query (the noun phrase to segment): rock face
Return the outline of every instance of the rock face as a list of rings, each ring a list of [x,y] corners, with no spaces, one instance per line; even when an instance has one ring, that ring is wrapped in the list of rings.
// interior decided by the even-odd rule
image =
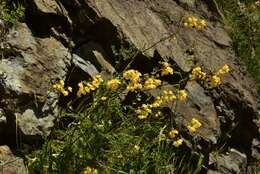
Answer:
[[[202,138],[209,143],[216,144],[221,137],[225,136],[227,131],[234,129],[230,134],[230,146],[237,149],[250,156],[252,151],[254,158],[259,159],[259,132],[257,126],[259,118],[259,111],[257,107],[258,98],[254,82],[241,68],[241,64],[232,50],[231,41],[218,17],[214,4],[200,0],[193,1],[177,0],[165,0],[161,2],[157,0],[80,0],[63,1],[41,0],[32,0],[25,5],[27,11],[24,23],[19,23],[18,27],[9,31],[7,35],[1,36],[3,41],[1,48],[2,58],[0,64],[1,111],[0,116],[0,143],[9,143],[15,140],[16,121],[20,133],[29,141],[33,138],[37,140],[45,134],[49,133],[57,113],[56,105],[60,97],[50,91],[51,85],[59,79],[66,79],[71,83],[77,83],[69,77],[80,79],[89,76],[93,76],[101,71],[105,71],[111,74],[115,73],[121,69],[116,67],[116,62],[113,58],[113,52],[112,45],[118,48],[122,45],[135,48],[136,52],[130,57],[134,59],[133,64],[141,71],[146,71],[144,65],[151,63],[145,58],[168,60],[173,63],[183,74],[187,74],[193,66],[200,65],[208,74],[213,73],[225,64],[229,65],[233,71],[223,79],[222,86],[210,92],[196,81],[186,82],[182,85],[189,93],[189,99],[187,103],[178,103],[176,111],[182,115],[185,123],[193,117],[199,118],[203,123],[203,127],[199,133]],[[183,26],[183,18],[189,15],[195,15],[206,20],[208,25],[205,31],[199,31]],[[14,137],[13,140],[2,140],[7,136]],[[11,129],[5,130],[6,125]],[[221,156],[226,159],[230,156]],[[234,123],[237,127],[232,127]]]
[[[54,118],[55,112],[55,104],[58,98],[53,96],[49,90],[53,82],[59,79],[62,79],[66,77],[67,69],[70,64],[71,56],[67,49],[60,42],[53,38],[36,38],[26,24],[19,24],[16,30],[10,31],[6,38],[5,42],[6,48],[3,53],[3,57],[0,64],[1,83],[2,87],[1,92],[1,96],[2,104],[4,105],[3,110],[6,116],[7,124],[14,126],[15,122],[14,118],[21,119],[18,117],[25,115],[27,109],[33,110],[32,111],[35,122],[44,128],[51,123],[47,123]],[[22,130],[28,128],[20,127],[24,124],[19,124],[18,128]],[[40,131],[47,131],[40,134],[48,133],[49,129],[43,129]],[[15,132],[7,132],[7,134],[12,134]]]
[[[25,167],[23,159],[18,157],[15,157],[8,146],[0,146],[0,173],[3,174],[27,174],[29,173],[26,167]]]
[[[223,154],[217,155],[210,154],[210,160],[209,158],[211,166],[212,164],[216,165],[216,169],[221,173],[229,174],[236,173],[241,173],[246,171],[247,160],[246,155],[241,153],[234,149],[230,149],[230,150],[227,154]],[[208,173],[214,173],[213,171],[209,171]]]

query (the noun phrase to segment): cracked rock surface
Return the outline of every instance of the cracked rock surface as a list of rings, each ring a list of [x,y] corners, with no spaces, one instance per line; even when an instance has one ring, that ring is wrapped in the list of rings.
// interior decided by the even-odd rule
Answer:
[[[84,77],[93,76],[98,73],[103,72],[111,74],[121,71],[112,58],[113,52],[110,45],[131,45],[138,53],[135,59],[137,69],[144,70],[142,62],[142,58],[149,58],[160,57],[160,59],[172,61],[184,74],[190,72],[192,67],[199,65],[208,73],[213,73],[225,64],[229,65],[232,69],[231,73],[224,77],[222,86],[210,92],[199,83],[195,81],[185,83],[184,87],[189,93],[188,103],[178,103],[177,112],[183,115],[183,124],[193,117],[197,117],[203,122],[203,126],[199,133],[202,139],[211,144],[215,144],[235,122],[237,124],[230,136],[229,144],[234,150],[228,154],[222,154],[212,159],[215,166],[209,173],[229,171],[231,173],[240,171],[240,164],[247,162],[247,158],[251,157],[260,160],[259,132],[259,99],[254,82],[243,69],[243,65],[232,49],[231,40],[220,21],[219,16],[213,4],[205,1],[165,0],[161,3],[157,0],[76,0],[64,1],[42,0],[30,0],[26,5],[26,20],[18,24],[17,28],[9,30],[3,38],[3,43],[1,47],[2,58],[0,62],[0,88],[1,92],[0,115],[0,143],[9,145],[15,143],[16,123],[25,141],[40,141],[43,135],[48,135],[58,112],[56,107],[60,97],[50,91],[51,86],[56,80],[72,77],[78,80]],[[208,21],[208,28],[203,32],[187,28],[182,25],[183,16],[194,14]],[[237,158],[237,153],[240,161],[235,162],[230,168],[225,168],[227,163]],[[174,42],[170,39],[163,39],[172,35],[176,38]]]

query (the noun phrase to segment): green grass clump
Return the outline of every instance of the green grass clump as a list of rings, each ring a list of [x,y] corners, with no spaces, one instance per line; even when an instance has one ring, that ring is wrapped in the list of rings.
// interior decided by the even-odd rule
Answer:
[[[12,26],[16,26],[19,20],[20,19],[24,17],[25,8],[19,3],[11,3],[6,0],[0,0],[0,19],[2,19],[7,25]]]
[[[244,1],[246,0],[214,0],[222,16],[224,22],[231,36],[233,41],[233,45],[238,56],[244,61],[247,66],[248,70],[255,79],[256,80],[258,89],[260,90],[260,7],[258,1],[254,0]]]
[[[203,157],[202,154],[197,153],[188,157],[191,153],[188,149],[174,147],[171,140],[159,141],[160,134],[170,127],[172,127],[170,120],[166,123],[164,118],[158,119],[152,119],[144,121],[137,119],[133,108],[121,104],[120,94],[116,92],[107,92],[103,89],[99,89],[93,95],[93,99],[87,99],[91,102],[82,103],[82,108],[78,108],[81,113],[67,112],[62,113],[62,119],[69,118],[74,120],[67,128],[55,133],[58,138],[46,141],[43,150],[32,165],[35,170],[40,173],[54,173],[61,174],[82,173],[87,166],[96,169],[101,173],[186,173],[199,173]],[[103,95],[107,96],[107,100],[103,101],[102,98]]]

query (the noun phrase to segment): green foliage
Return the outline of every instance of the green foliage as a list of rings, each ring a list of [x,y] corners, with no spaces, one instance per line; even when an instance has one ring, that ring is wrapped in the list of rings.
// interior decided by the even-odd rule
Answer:
[[[229,30],[233,40],[233,44],[237,54],[246,63],[248,70],[257,81],[258,89],[260,89],[260,24],[260,7],[255,5],[255,1],[249,0],[251,1],[228,0],[230,1],[222,0],[214,0],[217,5],[219,10],[222,15],[224,22]]]
[[[120,69],[125,66],[125,65],[129,60],[130,59],[132,58],[136,55],[137,51],[135,47],[134,46],[130,44],[128,47],[125,47],[121,45],[119,49],[117,49],[113,44],[111,47],[113,54],[114,60],[116,60],[115,63],[115,67],[116,69]]]
[[[13,26],[17,25],[19,19],[23,18],[25,9],[20,3],[8,3],[7,0],[0,0],[0,11],[1,9],[0,15],[0,19],[1,19],[7,24],[11,26]]]
[[[186,147],[177,147],[173,146],[173,141],[169,139],[165,139],[165,141],[159,141],[159,137],[162,132],[168,132],[173,126],[171,115],[167,114],[158,118],[152,118],[145,120],[141,120],[137,119],[135,111],[131,104],[122,104],[120,92],[113,91],[109,91],[102,85],[92,96],[84,96],[84,98],[78,99],[68,105],[75,106],[75,110],[68,109],[61,112],[60,122],[65,119],[74,119],[70,124],[53,133],[56,138],[46,139],[43,150],[29,157],[29,166],[34,169],[37,173],[64,174],[81,173],[88,166],[96,169],[101,173],[141,173],[145,174],[152,173],[161,173],[195,174],[201,171],[203,160],[203,155],[199,153],[193,153]],[[102,100],[103,95],[108,98]]]

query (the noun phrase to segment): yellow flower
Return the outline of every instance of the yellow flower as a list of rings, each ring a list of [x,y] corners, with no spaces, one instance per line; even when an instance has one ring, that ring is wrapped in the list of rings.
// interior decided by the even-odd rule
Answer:
[[[178,98],[181,102],[182,101],[186,100],[188,95],[186,91],[184,90],[180,90],[178,93]]]
[[[86,93],[84,89],[84,87],[83,82],[79,82],[78,85],[79,88],[77,92],[77,96],[80,97],[83,95],[87,94]]]
[[[134,149],[137,153],[140,149],[140,146],[138,145],[134,145]]]
[[[102,102],[103,101],[107,100],[107,97],[103,96],[101,98]]]
[[[190,133],[192,133],[196,132],[197,129],[192,126],[188,125],[187,128]]]
[[[172,75],[174,71],[173,70],[171,67],[171,65],[167,62],[163,62],[162,65],[163,63],[163,68],[161,70],[161,76],[163,76],[171,74]]]
[[[116,90],[119,86],[121,83],[118,79],[111,79],[113,80],[109,80],[107,83],[107,89],[112,90]]]
[[[123,73],[123,78],[127,80],[130,80],[132,82],[139,82],[140,81],[141,73],[139,71],[132,69],[128,70]]]
[[[183,141],[181,138],[173,142],[173,145],[176,147],[180,147],[178,146],[182,145]]]
[[[150,105],[146,104],[142,104],[142,106],[137,109],[136,113],[138,114],[138,118],[141,119],[146,119],[152,111],[151,112]]]
[[[137,82],[133,82],[129,83],[126,89],[129,91],[133,92],[134,91],[138,89],[141,89],[142,88],[142,84],[141,84]]]
[[[60,84],[53,84],[52,88],[54,89],[58,89],[57,90],[61,88]]]
[[[212,86],[215,87],[220,85],[221,84],[221,80],[219,76],[215,75],[213,77],[212,75],[211,82]]]
[[[159,135],[159,142],[166,140],[166,135],[162,133],[162,134]]]
[[[176,97],[173,93],[173,91],[169,90],[164,90],[163,93],[162,97],[161,97],[164,103],[167,103],[172,101],[176,99]]]
[[[196,129],[200,128],[202,124],[199,122],[200,121],[195,118],[193,118],[191,122],[191,123],[195,129]]]
[[[84,87],[83,82],[79,82],[78,85],[79,88],[83,88]]]
[[[83,174],[98,174],[98,173],[97,169],[92,168],[88,166],[84,169]]]
[[[161,115],[161,112],[159,110],[155,115],[156,119],[157,118]]]
[[[69,94],[69,92],[65,90],[60,91],[62,92],[63,96],[68,96]]]
[[[184,26],[186,27],[195,28],[199,30],[201,30],[205,29],[207,25],[206,21],[202,19],[202,20],[199,19],[193,16],[191,16],[187,17],[184,21]]]
[[[173,138],[177,137],[175,136],[179,134],[178,130],[177,130],[173,128],[172,129],[169,133],[169,137],[173,139]]]
[[[230,70],[229,66],[226,64],[221,68],[220,68],[216,74],[216,75],[221,76],[229,72]]]
[[[162,95],[161,96],[157,96],[155,100],[151,105],[152,108],[156,108],[160,107],[163,103],[167,103],[172,101],[176,99],[176,97],[171,90],[164,90]]]
[[[97,89],[103,81],[102,77],[100,76],[102,75],[96,75],[93,79],[91,83],[87,83],[84,87],[84,83],[82,82],[78,83],[78,86],[79,88],[77,92],[77,96],[80,97],[83,95],[87,95],[85,94],[90,93],[91,89],[93,91]]]
[[[202,72],[201,67],[197,67],[192,70],[192,74],[193,78],[198,78],[202,80],[205,80],[206,76],[206,73],[204,72]]]
[[[96,85],[93,85],[89,83],[87,83],[87,89],[89,89],[93,91],[96,90],[97,86],[96,88]]]
[[[204,28],[205,26],[206,28],[207,24],[205,20],[201,20],[200,23]]]
[[[196,27],[198,30],[202,30],[206,28],[207,25],[205,20],[200,20],[197,25]]]
[[[84,172],[82,173],[87,174],[92,174],[92,170],[88,165],[84,170]]]
[[[91,85],[94,89],[95,87],[94,91],[97,87],[98,89],[99,85],[103,82],[102,76],[100,75],[96,75],[93,80]],[[90,89],[92,90],[91,87]]]
[[[65,85],[64,80],[59,80],[59,82],[58,82],[52,86],[53,88],[54,89],[63,94],[63,96],[68,96],[70,91],[71,92],[72,92],[72,88],[70,87],[66,88],[69,90],[65,90],[64,85]]]
[[[141,79],[140,76],[141,78],[141,73],[139,71],[132,69],[128,70],[123,73],[123,78],[130,81],[130,82],[127,87],[128,92],[129,91],[133,91],[132,92],[138,89],[141,89],[142,88],[142,84],[139,83]]]
[[[72,92],[72,87],[68,86],[70,87],[67,88],[69,92]]]
[[[199,120],[198,120],[195,118],[194,117],[191,121],[191,122],[187,127],[188,131],[191,133],[193,133],[197,131],[197,129],[199,129],[202,125]]]
[[[153,89],[154,89],[160,85],[161,85],[161,80],[153,78],[154,77],[151,77],[147,79],[144,84],[144,89],[148,90]]]
[[[152,103],[151,107],[156,108],[160,107],[163,102],[162,98],[159,96],[157,96],[155,101]]]
[[[65,83],[64,84],[64,80],[60,80],[59,83],[60,85],[64,87]]]

